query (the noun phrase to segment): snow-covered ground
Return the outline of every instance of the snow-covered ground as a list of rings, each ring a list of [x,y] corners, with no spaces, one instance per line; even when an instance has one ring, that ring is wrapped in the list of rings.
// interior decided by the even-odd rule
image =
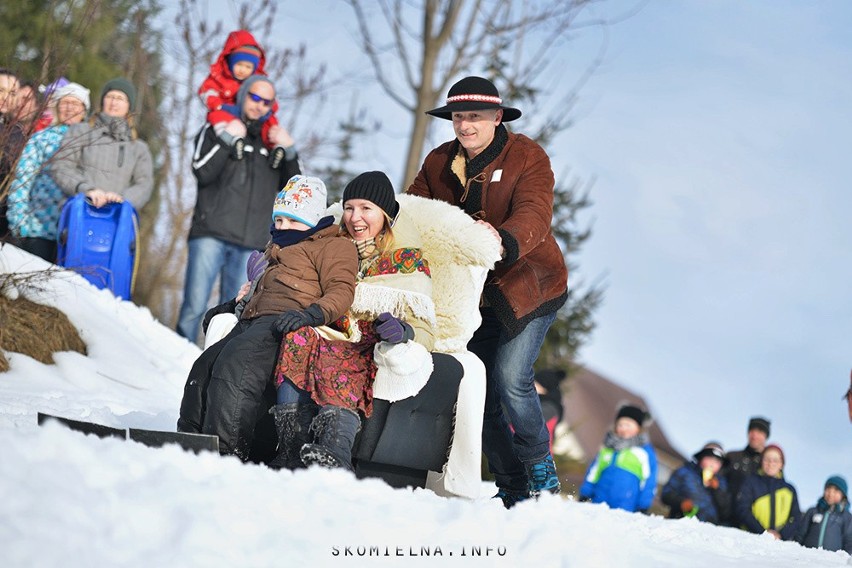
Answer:
[[[119,427],[174,429],[185,376],[199,350],[156,321],[148,311],[120,301],[67,273],[51,280],[40,292],[21,291],[30,299],[61,308],[81,331],[90,354],[58,353],[51,367],[17,353],[7,353],[12,369],[0,376],[0,552],[3,567],[60,566],[379,566],[402,565],[628,567],[634,568],[768,566],[777,567],[852,566],[850,555],[807,549],[795,544],[689,520],[672,520],[627,513],[550,496],[506,510],[490,497],[494,488],[483,482],[482,497],[475,501],[441,498],[425,490],[394,490],[377,480],[358,480],[343,472],[317,469],[279,472],[210,454],[193,455],[174,447],[152,449],[136,443],[82,435],[52,423],[38,427],[35,414],[42,412]],[[48,265],[8,245],[0,248],[0,272],[42,270]]]

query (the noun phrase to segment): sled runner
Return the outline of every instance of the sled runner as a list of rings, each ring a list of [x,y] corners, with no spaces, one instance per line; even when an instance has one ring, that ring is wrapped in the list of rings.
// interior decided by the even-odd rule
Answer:
[[[130,301],[137,265],[136,242],[138,230],[138,216],[130,202],[111,203],[99,208],[88,202],[84,194],[77,194],[65,203],[60,217],[57,254],[58,264],[76,271],[98,288],[111,290],[116,296]]]
[[[203,451],[219,452],[218,437],[212,435],[161,431],[133,428],[127,430],[110,427],[99,424],[60,417],[38,412],[38,424],[43,425],[46,421],[54,420],[73,430],[89,434],[93,434],[101,438],[113,437],[121,439],[129,439],[143,444],[150,447],[160,447],[167,444],[176,444],[189,451],[196,453]]]
[[[114,437],[123,439],[127,438],[124,430],[93,423],[75,420],[46,414],[39,412],[37,418],[39,427],[49,420],[55,420],[61,424],[73,430],[88,434],[92,434],[100,438]]]

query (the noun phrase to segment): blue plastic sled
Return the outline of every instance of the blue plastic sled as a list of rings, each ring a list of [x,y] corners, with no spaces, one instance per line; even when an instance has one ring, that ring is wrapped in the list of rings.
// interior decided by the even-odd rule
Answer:
[[[66,202],[61,213],[58,236],[58,264],[76,271],[98,288],[111,290],[115,296],[130,301],[134,281],[137,255],[136,244],[138,228],[138,216],[130,202],[113,203],[97,208],[87,201],[84,194],[77,194]]]

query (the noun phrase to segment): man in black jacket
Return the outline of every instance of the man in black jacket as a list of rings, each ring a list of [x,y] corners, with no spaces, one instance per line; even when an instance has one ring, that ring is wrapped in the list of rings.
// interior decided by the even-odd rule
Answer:
[[[262,250],[269,239],[272,204],[277,194],[291,176],[301,173],[297,152],[290,136],[282,126],[270,128],[270,137],[275,137],[285,149],[284,160],[275,168],[275,162],[262,142],[260,133],[264,122],[270,116],[275,94],[274,86],[266,76],[253,75],[244,81],[237,95],[233,114],[241,116],[242,121],[233,121],[222,135],[244,137],[245,143],[238,153],[220,139],[209,124],[205,124],[196,138],[192,169],[198,183],[198,195],[188,242],[188,258],[183,302],[177,324],[177,333],[195,342],[216,277],[220,277],[220,304],[235,297],[246,277],[246,263],[252,250]]]
[[[731,496],[735,499],[744,480],[752,473],[756,473],[761,468],[761,456],[770,433],[770,421],[763,417],[752,417],[749,422],[748,429],[748,446],[741,451],[730,452],[727,456],[728,464],[723,473],[727,478]]]

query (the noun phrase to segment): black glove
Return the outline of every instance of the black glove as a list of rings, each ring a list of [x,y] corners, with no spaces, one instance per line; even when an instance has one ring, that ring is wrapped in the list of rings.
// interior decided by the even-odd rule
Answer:
[[[232,299],[210,309],[206,312],[202,322],[202,331],[206,334],[208,328],[211,320],[214,316],[225,313],[234,313],[237,305],[236,299]]]
[[[375,321],[375,329],[381,340],[385,341],[392,344],[397,344],[405,342],[414,338],[414,330],[410,325],[387,312],[382,312]]]
[[[288,310],[279,316],[274,325],[275,330],[282,335],[306,326],[318,326],[325,323],[325,318],[320,308],[317,304],[313,304],[305,310]]]

